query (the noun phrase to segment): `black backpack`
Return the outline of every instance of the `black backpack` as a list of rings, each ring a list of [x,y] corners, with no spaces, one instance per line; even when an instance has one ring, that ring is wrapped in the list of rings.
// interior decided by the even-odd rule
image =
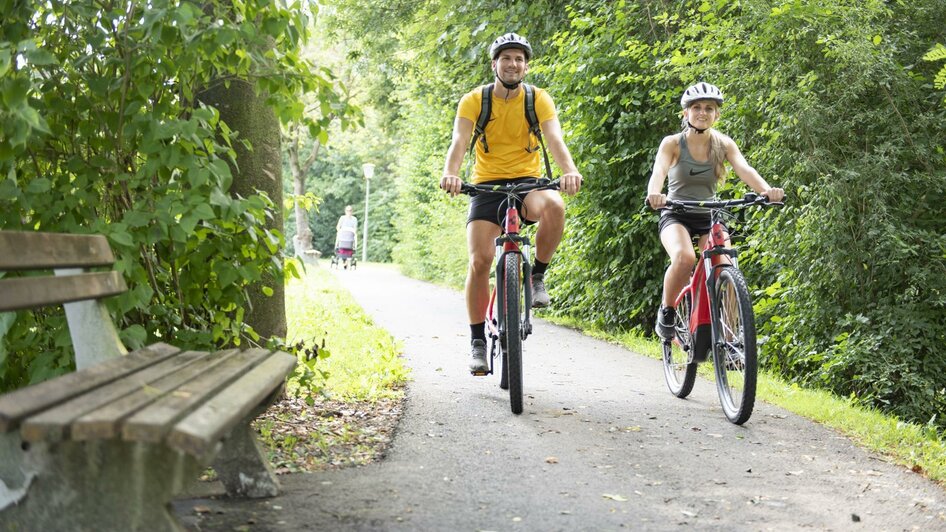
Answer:
[[[529,128],[529,133],[538,140],[539,145],[525,148],[526,152],[533,153],[541,148],[546,168],[546,176],[551,180],[552,173],[540,126],[535,109],[535,88],[531,85],[523,83],[524,95],[524,110]],[[470,146],[471,159],[475,152],[475,146],[478,139],[482,141],[485,153],[489,151],[488,145],[485,133],[485,128],[490,119],[493,88],[494,84],[489,84],[482,87],[482,99],[481,110],[474,127],[474,132]]]

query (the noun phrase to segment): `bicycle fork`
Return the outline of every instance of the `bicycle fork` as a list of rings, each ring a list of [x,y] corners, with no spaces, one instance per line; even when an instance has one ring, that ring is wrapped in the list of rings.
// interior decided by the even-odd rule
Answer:
[[[718,271],[723,267],[732,265],[735,268],[737,252],[734,248],[715,247],[703,252],[703,259],[710,272],[705,281],[706,287],[706,294],[709,299],[710,308],[711,342],[711,347],[713,356],[713,360],[717,360],[716,356],[723,343],[722,338],[722,324],[720,321],[720,306],[715,289],[718,276]],[[731,263],[723,263],[714,258],[722,256],[727,256],[731,258]]]
[[[522,278],[522,286],[524,305],[524,318],[520,329],[522,340],[526,339],[532,331],[531,316],[532,297],[531,274],[531,264],[529,260],[531,253],[531,245],[528,237],[517,235],[502,235],[496,239],[496,274],[497,284],[496,288],[497,302],[504,302],[505,278],[505,260],[507,255],[511,253],[519,254],[521,258]],[[498,328],[501,335],[505,332],[505,325],[502,321],[503,313],[499,312]]]

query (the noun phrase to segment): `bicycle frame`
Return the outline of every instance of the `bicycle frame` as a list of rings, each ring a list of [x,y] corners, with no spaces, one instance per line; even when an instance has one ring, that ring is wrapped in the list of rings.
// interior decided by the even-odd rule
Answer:
[[[495,354],[495,340],[502,338],[505,332],[505,324],[502,320],[504,313],[495,313],[495,301],[503,301],[503,291],[505,284],[505,256],[511,253],[521,254],[522,258],[522,279],[530,282],[522,282],[525,316],[521,328],[521,334],[523,341],[532,333],[531,316],[532,291],[531,280],[531,264],[529,260],[531,253],[531,243],[528,237],[519,234],[520,224],[518,209],[511,205],[507,208],[503,224],[503,233],[495,239],[496,253],[496,269],[495,273],[496,285],[493,290],[487,312],[486,323],[491,337],[494,341],[491,347],[491,355]],[[494,356],[489,356],[490,366],[489,374],[493,374],[493,362]]]
[[[722,265],[731,264],[736,265],[736,249],[725,247],[729,236],[715,209],[711,216],[711,229],[707,239],[701,247],[700,262],[694,270],[689,283],[681,291],[673,303],[677,307],[689,293],[691,297],[691,311],[689,323],[689,330],[691,337],[690,357],[693,362],[702,362],[706,360],[711,349],[716,347],[710,342],[718,325],[712,321],[711,304],[714,311],[718,302],[709,294],[715,294],[715,271]]]
[[[504,313],[496,311],[496,303],[503,301],[505,281],[505,266],[507,254],[515,253],[521,255],[523,308],[523,320],[520,327],[520,336],[523,341],[532,333],[531,314],[532,300],[531,267],[531,242],[528,237],[520,234],[520,219],[518,209],[509,201],[502,224],[503,231],[495,241],[496,253],[495,286],[491,294],[485,320],[488,333],[491,339],[488,375],[494,372],[494,360],[496,356],[496,345],[506,332],[506,324],[502,322]],[[540,178],[534,183],[506,186],[492,186],[464,184],[460,191],[470,195],[493,192],[504,193],[511,199],[518,194],[541,189],[558,189],[558,182]]]

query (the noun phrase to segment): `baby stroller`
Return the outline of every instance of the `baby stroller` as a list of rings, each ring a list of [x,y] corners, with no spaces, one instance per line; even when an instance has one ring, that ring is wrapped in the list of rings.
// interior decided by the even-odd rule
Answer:
[[[334,254],[331,260],[331,268],[337,268],[341,262],[343,269],[351,268],[356,270],[357,264],[357,260],[355,256],[355,251],[354,247],[355,235],[353,231],[347,231],[343,228],[339,233],[338,240]]]

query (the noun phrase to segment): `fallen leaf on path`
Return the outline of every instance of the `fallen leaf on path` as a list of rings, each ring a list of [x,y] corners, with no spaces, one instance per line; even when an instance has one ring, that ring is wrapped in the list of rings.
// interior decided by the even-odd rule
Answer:
[[[620,495],[614,494],[608,494],[606,493],[601,495],[603,496],[601,497],[621,502],[626,502],[628,499]]]

